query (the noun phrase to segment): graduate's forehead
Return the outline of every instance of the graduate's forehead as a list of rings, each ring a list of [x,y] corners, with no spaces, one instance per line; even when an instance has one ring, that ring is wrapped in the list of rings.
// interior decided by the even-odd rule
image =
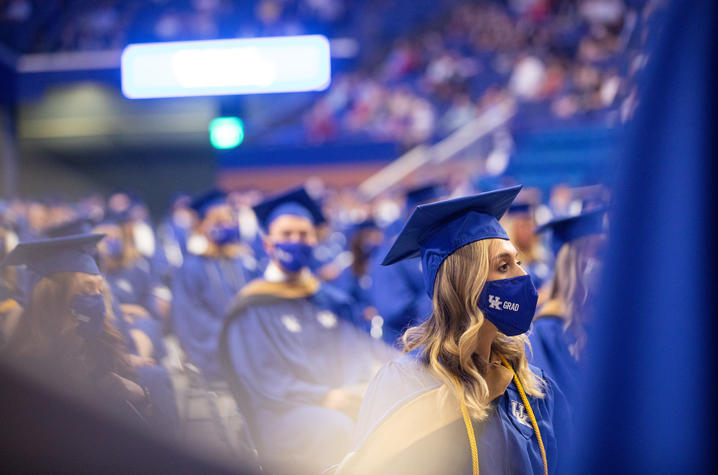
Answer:
[[[268,230],[270,235],[282,234],[289,232],[314,232],[315,228],[312,222],[308,218],[294,215],[286,214],[287,215],[282,215],[274,219],[270,224]]]
[[[71,293],[94,293],[101,289],[104,280],[101,275],[95,275],[82,272],[72,273],[72,282]]]
[[[518,254],[517,250],[510,240],[498,239],[493,239],[491,244],[489,247],[489,257],[492,261],[506,258],[511,259],[515,259]]]

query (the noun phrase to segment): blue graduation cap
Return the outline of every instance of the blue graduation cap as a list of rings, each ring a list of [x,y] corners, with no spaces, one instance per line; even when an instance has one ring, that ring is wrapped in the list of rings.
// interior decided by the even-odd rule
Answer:
[[[448,193],[442,185],[436,183],[432,183],[419,187],[407,191],[406,195],[407,209],[412,210],[417,206],[440,198]]]
[[[293,215],[307,218],[316,226],[326,221],[319,206],[309,195],[303,187],[297,187],[277,196],[271,198],[253,207],[258,220],[266,231],[273,220],[283,215]]]
[[[520,215],[529,214],[532,208],[532,205],[528,203],[513,203],[507,211],[507,215]]]
[[[535,232],[537,234],[551,230],[552,234],[552,247],[555,255],[559,253],[558,252],[563,245],[574,240],[588,235],[605,233],[604,217],[606,212],[606,208],[598,208],[572,217],[556,219],[546,223],[538,227]]]
[[[190,207],[196,211],[200,218],[203,218],[211,207],[226,203],[226,193],[217,189],[213,189],[205,193],[194,198],[190,203]]]
[[[508,188],[418,206],[409,218],[384,259],[381,265],[389,265],[405,259],[421,256],[426,290],[429,296],[433,295],[434,281],[439,268],[444,259],[461,247],[473,242],[490,238],[509,239],[507,233],[499,223],[499,219],[506,211],[523,186],[519,185]]]
[[[100,275],[100,271],[92,255],[98,242],[105,237],[101,234],[83,234],[78,235],[45,239],[20,243],[1,261],[0,266],[11,266],[26,265],[39,279],[59,272],[78,272],[96,275]]]
[[[47,238],[55,238],[76,235],[86,234],[92,232],[92,225],[93,221],[87,217],[81,217],[68,222],[62,223],[45,229],[43,233]]]

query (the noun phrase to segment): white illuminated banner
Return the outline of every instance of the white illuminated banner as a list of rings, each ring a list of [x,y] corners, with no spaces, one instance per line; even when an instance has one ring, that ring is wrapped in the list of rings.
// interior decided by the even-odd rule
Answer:
[[[126,98],[147,98],[292,92],[325,90],[329,85],[331,72],[329,40],[322,35],[296,36],[224,40],[131,44],[123,50],[121,59],[122,91]]]

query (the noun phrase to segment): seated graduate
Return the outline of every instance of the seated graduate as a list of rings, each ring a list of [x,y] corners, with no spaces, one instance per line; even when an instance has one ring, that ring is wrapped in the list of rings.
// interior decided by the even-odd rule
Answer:
[[[235,296],[256,274],[256,263],[250,249],[240,241],[237,215],[227,202],[225,193],[213,190],[194,199],[191,206],[198,216],[198,224],[188,243],[188,252],[173,279],[172,324],[175,333],[190,362],[197,366],[208,380],[222,379],[222,373],[217,351],[218,339],[224,319]]]
[[[383,242],[384,236],[373,219],[368,219],[355,225],[353,230],[349,233],[349,251],[351,255],[351,260],[348,264],[335,279],[331,281],[331,284],[341,289],[353,299],[353,321],[360,328],[370,331],[374,328],[381,328],[375,319],[378,314],[377,310],[374,306],[372,296],[373,281],[369,271],[370,260],[376,253]],[[382,336],[375,331],[376,338]]]
[[[373,283],[371,291],[373,303],[383,320],[382,333],[383,340],[391,344],[400,346],[400,338],[405,330],[424,321],[431,312],[431,301],[426,296],[420,264],[412,261],[402,261],[391,267],[385,267],[380,265],[381,256],[385,255],[392,244],[396,233],[386,232],[386,242],[377,252],[371,264],[371,276]],[[407,192],[406,215],[413,211],[417,205],[431,202],[436,200],[447,193],[442,187],[436,184],[432,184],[412,189]]]
[[[128,215],[117,215],[111,220],[105,221],[94,228],[94,232],[107,236],[98,245],[97,257],[99,266],[110,287],[115,301],[141,354],[149,356],[159,362],[167,353],[163,337],[163,324],[160,318],[162,306],[154,291],[162,287],[150,269],[149,261],[137,251],[130,236],[125,231],[123,226]]]
[[[532,363],[541,368],[556,381],[571,403],[576,392],[576,383],[578,367],[586,342],[586,329],[594,315],[596,295],[606,242],[605,227],[606,210],[598,209],[573,217],[554,220],[537,229],[537,233],[552,231],[552,244],[557,253],[554,274],[548,290],[548,299],[539,309],[529,334],[532,354]]]
[[[167,354],[159,322],[152,318],[144,307],[128,302],[137,302],[133,289],[137,288],[140,293],[150,291],[150,278],[141,269],[130,265],[122,265],[113,249],[122,249],[120,228],[111,223],[106,223],[96,228],[98,235],[104,230],[112,234],[100,241],[94,254],[107,285],[107,291],[111,298],[112,312],[114,316],[113,325],[122,335],[126,346],[128,361],[136,373],[136,380],[146,391],[152,406],[151,426],[154,431],[167,437],[175,437],[179,426],[179,417],[174,388],[168,370],[157,363]],[[66,237],[91,232],[91,220],[87,218],[79,218],[45,230],[47,236],[53,238]],[[135,285],[135,288],[129,283],[122,285],[123,275],[127,275]],[[110,259],[117,261],[110,264],[109,277],[105,272]],[[139,291],[141,285],[146,288]]]
[[[248,420],[249,427],[265,465],[280,473],[317,473],[340,460],[349,448],[355,418],[366,386],[378,367],[390,357],[383,342],[373,340],[351,323],[350,299],[341,291],[319,281],[309,270],[313,247],[317,242],[316,226],[325,221],[321,211],[302,187],[258,204],[254,209],[265,232],[265,248],[271,259],[263,277],[255,280],[242,289],[226,321],[221,340],[223,360],[228,378],[240,409]]]
[[[145,391],[136,381],[136,375],[127,358],[127,349],[119,332],[113,325],[114,317],[108,288],[91,254],[102,235],[86,234],[20,243],[2,262],[3,266],[27,265],[33,276],[33,284],[19,324],[4,352],[5,360],[18,369],[64,394],[80,398],[83,402],[117,416],[128,422],[145,426],[151,414],[151,406]]]
[[[427,293],[432,297],[433,312],[426,322],[407,330],[403,338],[405,355],[383,367],[368,389],[360,413],[355,436],[355,450],[344,459],[336,473],[475,473],[554,473],[559,472],[567,429],[568,410],[565,399],[556,385],[539,370],[528,365],[525,353],[526,332],[529,328],[536,306],[537,294],[530,278],[516,260],[517,252],[498,221],[522,187],[516,187],[419,206],[409,219],[383,262],[387,265],[405,259],[421,256]]]

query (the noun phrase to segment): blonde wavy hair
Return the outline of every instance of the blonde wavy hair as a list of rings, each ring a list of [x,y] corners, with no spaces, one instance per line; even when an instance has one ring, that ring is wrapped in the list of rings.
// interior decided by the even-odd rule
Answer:
[[[464,400],[472,417],[480,421],[488,417],[489,399],[489,387],[484,377],[487,362],[481,362],[475,353],[477,336],[486,318],[476,304],[488,276],[490,257],[497,252],[498,239],[485,239],[465,245],[448,256],[441,265],[437,274],[434,286],[432,315],[422,324],[408,329],[403,336],[404,353],[421,347],[424,362],[456,397]],[[528,340],[525,335],[510,337],[499,332],[491,345],[491,353],[496,356],[502,356],[513,366],[527,394],[539,398],[543,397],[544,381],[529,369],[525,352]],[[459,382],[459,388],[455,382],[455,377]]]
[[[586,267],[586,260],[584,256],[591,254],[591,248],[597,240],[605,240],[605,237],[598,235],[588,235],[574,240],[563,245],[556,256],[554,276],[549,287],[549,301],[555,301],[553,308],[561,308],[562,317],[565,318],[564,331],[570,332],[575,337],[575,342],[569,349],[573,357],[577,360],[585,347],[586,339],[585,325],[588,318],[586,306],[591,290],[584,278]]]

